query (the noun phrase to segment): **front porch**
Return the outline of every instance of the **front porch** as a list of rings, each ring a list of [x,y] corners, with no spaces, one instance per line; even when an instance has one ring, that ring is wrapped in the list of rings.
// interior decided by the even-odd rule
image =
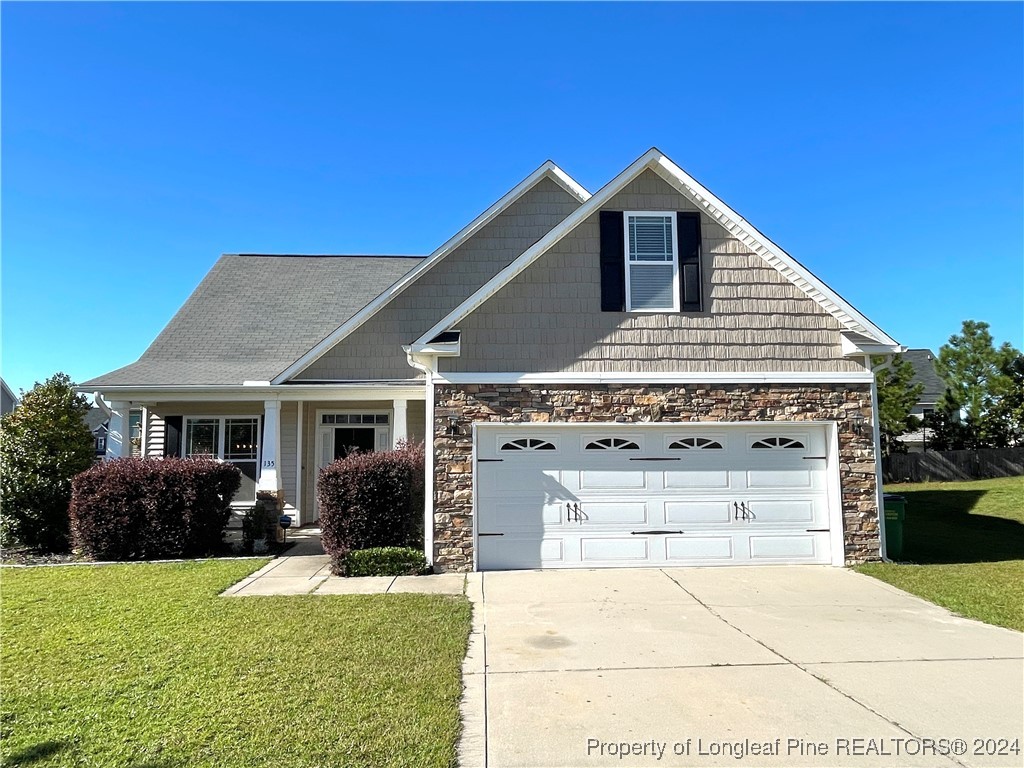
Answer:
[[[257,492],[276,493],[295,527],[311,524],[317,519],[315,488],[319,470],[352,450],[390,450],[403,441],[422,442],[426,434],[424,385],[413,382],[404,386],[273,387],[233,388],[229,391],[173,392],[161,399],[157,392],[132,391],[130,399],[108,401],[111,410],[107,457],[136,456],[206,456],[234,463],[243,473],[243,483],[233,503],[240,516],[255,501]]]

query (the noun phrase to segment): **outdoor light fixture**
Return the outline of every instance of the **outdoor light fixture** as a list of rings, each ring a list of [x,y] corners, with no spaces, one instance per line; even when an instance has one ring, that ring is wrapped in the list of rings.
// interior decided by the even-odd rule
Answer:
[[[454,415],[450,415],[448,418],[448,422],[449,426],[448,429],[449,435],[455,436],[458,435],[459,421],[458,416]]]
[[[865,417],[860,412],[852,414],[849,418],[853,432],[858,436],[862,435],[865,421]]]

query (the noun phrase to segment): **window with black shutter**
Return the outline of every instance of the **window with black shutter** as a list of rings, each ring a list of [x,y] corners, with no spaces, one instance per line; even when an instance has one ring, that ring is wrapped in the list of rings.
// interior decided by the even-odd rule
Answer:
[[[693,212],[600,211],[602,311],[653,312],[699,312],[703,310],[700,228],[700,214]]]

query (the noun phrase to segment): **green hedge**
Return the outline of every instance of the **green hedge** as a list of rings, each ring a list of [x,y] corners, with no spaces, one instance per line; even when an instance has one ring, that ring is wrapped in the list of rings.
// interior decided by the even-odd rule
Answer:
[[[378,547],[353,551],[348,554],[345,561],[345,574],[350,577],[359,576],[385,576],[418,575],[427,571],[427,563],[422,551],[407,547]]]

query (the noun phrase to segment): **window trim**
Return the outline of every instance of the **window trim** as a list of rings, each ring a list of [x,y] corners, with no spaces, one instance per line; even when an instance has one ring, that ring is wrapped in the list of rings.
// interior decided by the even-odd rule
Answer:
[[[254,413],[243,414],[195,414],[182,416],[181,443],[180,452],[181,458],[190,458],[188,451],[188,429],[190,421],[203,420],[218,420],[218,437],[217,454],[212,458],[216,461],[223,463],[254,462],[255,466],[257,486],[262,468],[262,441],[263,415]],[[226,423],[228,419],[252,419],[256,420],[257,440],[256,459],[225,459]],[[238,500],[237,494],[232,500],[231,505],[251,505],[253,500]]]
[[[645,313],[680,312],[680,278],[677,211],[642,211],[628,210],[623,212],[623,259],[625,283],[625,311],[629,313]],[[672,282],[671,287],[672,305],[667,307],[651,308],[631,308],[631,271],[636,266],[648,266],[659,265],[664,266],[665,262],[634,262],[630,260],[630,244],[629,229],[630,217],[661,216],[669,219],[671,228],[672,268]]]

